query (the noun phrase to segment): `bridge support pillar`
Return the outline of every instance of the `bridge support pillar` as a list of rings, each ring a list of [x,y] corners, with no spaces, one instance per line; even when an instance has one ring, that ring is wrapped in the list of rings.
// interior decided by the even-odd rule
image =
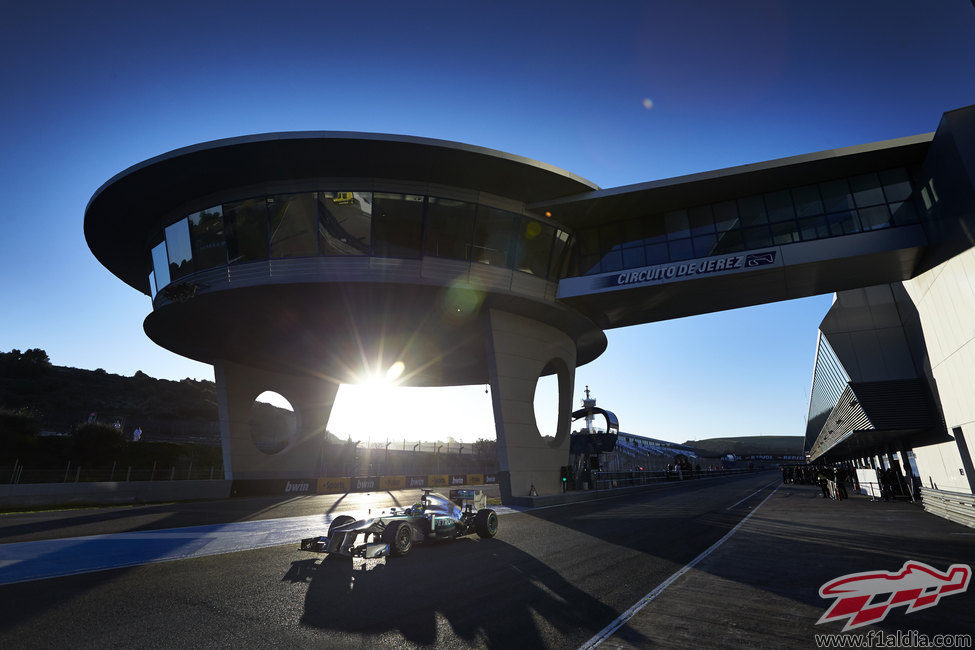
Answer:
[[[487,362],[495,422],[499,463],[499,483],[503,502],[509,502],[514,497],[531,496],[532,487],[538,496],[562,493],[559,468],[569,462],[569,433],[576,358],[576,346],[572,339],[562,331],[537,321],[491,308],[486,317]],[[556,434],[554,438],[542,437],[536,424],[534,408],[534,397],[539,376],[553,371],[557,374],[559,395]]]
[[[326,426],[340,384],[304,375],[290,375],[262,370],[219,359],[215,364],[215,374],[225,479],[309,478],[317,476]],[[285,397],[293,406],[295,415],[295,427],[288,437],[286,446],[276,453],[269,454],[257,447],[254,440],[254,425],[252,414],[252,406],[257,396],[267,390],[276,392]]]

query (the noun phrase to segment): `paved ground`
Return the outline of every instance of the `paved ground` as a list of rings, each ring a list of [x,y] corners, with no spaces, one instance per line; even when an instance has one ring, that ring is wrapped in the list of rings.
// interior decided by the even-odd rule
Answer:
[[[815,624],[833,601],[819,597],[819,586],[842,575],[877,570],[897,572],[907,560],[919,560],[943,572],[953,563],[975,564],[975,530],[929,515],[918,506],[903,502],[886,503],[859,496],[843,501],[822,500],[819,487],[789,485],[781,487],[729,540],[670,586],[602,645],[611,648],[674,647],[740,647],[755,648],[816,647],[814,635],[840,632],[844,626],[838,622]],[[967,634],[975,645],[975,584],[967,592],[943,598],[936,607],[907,614],[903,606],[891,609],[882,623],[852,630],[846,634],[907,633],[913,629],[930,637],[939,634]]]
[[[975,561],[975,531],[938,519],[907,503],[872,503],[863,498],[834,503],[817,498],[818,490],[803,486],[778,487],[773,473],[736,478],[662,485],[644,494],[502,515],[499,536],[491,540],[468,539],[415,549],[409,557],[355,562],[307,555],[291,544],[0,586],[0,647],[135,647],[237,646],[248,647],[525,647],[570,648],[583,646],[654,589],[666,585],[655,598],[602,644],[609,647],[814,647],[814,634],[839,631],[840,624],[814,625],[829,604],[817,595],[820,584],[846,573],[897,569],[910,558],[942,570],[952,563]],[[413,494],[302,497],[290,500],[246,499],[179,506],[0,516],[0,542],[16,542],[82,535],[129,533],[217,523],[267,521],[355,509],[388,500],[411,501]],[[968,631],[975,595],[967,593],[947,597],[936,607],[906,615],[895,609],[879,627],[886,631],[915,629],[929,634]],[[669,580],[734,530],[724,542],[675,580]]]

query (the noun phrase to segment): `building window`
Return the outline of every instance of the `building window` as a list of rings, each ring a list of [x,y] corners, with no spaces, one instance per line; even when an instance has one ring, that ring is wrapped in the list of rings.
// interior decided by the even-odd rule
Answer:
[[[548,278],[557,280],[566,274],[568,263],[571,258],[570,252],[571,244],[571,237],[568,232],[561,230],[557,230],[553,246],[551,265]]]
[[[318,192],[318,231],[319,249],[323,255],[368,255],[371,251],[372,193],[362,192],[340,191],[342,192]]]
[[[197,271],[227,265],[227,257],[222,206],[218,205],[189,215],[188,220],[193,255],[194,265]]]
[[[479,263],[508,268],[511,267],[512,257],[511,253],[513,234],[518,216],[512,213],[482,205],[478,209],[475,228],[475,235],[472,253],[472,261]]]
[[[384,193],[376,192],[373,196],[373,221],[372,243],[373,255],[378,257],[417,258],[421,257],[424,202],[424,195]]]
[[[191,273],[193,269],[188,222],[185,218],[165,228],[165,236],[168,254],[170,274],[170,279],[175,280]]]
[[[268,255],[268,232],[266,199],[264,197],[224,204],[224,214],[227,237],[228,261],[232,264],[267,259]]]
[[[473,241],[476,212],[476,204],[434,197],[428,197],[427,202],[427,209],[424,239],[424,255],[470,261],[471,257],[471,245]]]
[[[270,241],[270,258],[284,258],[314,256],[318,254],[317,228],[318,214],[316,193],[280,195],[268,197],[267,201]]]
[[[151,254],[156,283],[156,291],[159,291],[170,283],[169,264],[165,241],[163,241],[152,248]]]

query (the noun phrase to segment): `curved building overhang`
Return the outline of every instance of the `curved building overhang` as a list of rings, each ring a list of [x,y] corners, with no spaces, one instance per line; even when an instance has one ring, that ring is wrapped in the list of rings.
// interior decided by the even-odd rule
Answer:
[[[398,361],[406,368],[398,383],[407,386],[483,385],[489,378],[484,338],[484,312],[494,309],[515,313],[552,326],[570,337],[576,346],[576,366],[588,363],[603,353],[608,342],[604,333],[583,316],[558,303],[489,289],[474,296],[469,288],[456,292],[454,287],[376,277],[366,283],[353,281],[260,283],[238,286],[213,282],[175,300],[157,297],[156,307],[144,321],[145,332],[154,342],[173,352],[211,365],[222,358],[270,371],[304,374],[343,383],[354,383],[385,370]],[[543,374],[551,374],[555,368],[547,368]]]
[[[148,237],[166,215],[195,199],[239,188],[323,178],[383,179],[462,188],[491,194],[525,204],[599,189],[596,185],[578,176],[542,162],[490,149],[454,142],[409,136],[348,132],[293,132],[260,134],[213,141],[171,151],[128,168],[97,189],[85,211],[84,234],[93,253],[100,262],[129,285],[148,294],[147,265]]]

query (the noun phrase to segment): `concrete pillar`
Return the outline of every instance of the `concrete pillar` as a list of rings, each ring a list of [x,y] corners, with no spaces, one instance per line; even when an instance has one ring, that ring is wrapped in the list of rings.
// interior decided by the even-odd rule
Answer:
[[[538,496],[562,493],[559,467],[569,464],[569,435],[576,356],[576,347],[572,339],[560,330],[536,321],[492,308],[485,316],[487,361],[496,429],[499,464],[499,483],[503,501],[508,502],[511,498],[528,496],[533,486]],[[546,368],[554,369],[558,376],[559,411],[549,415],[558,421],[555,439],[542,438],[537,428],[534,410],[534,395],[538,379]]]
[[[304,375],[289,375],[271,372],[221,360],[215,364],[215,374],[225,475],[227,479],[309,478],[317,476],[322,443],[331,409],[334,403],[339,384],[329,381]],[[275,454],[267,454],[253,443],[251,425],[251,408],[257,396],[268,390],[276,392],[285,397],[294,408],[296,419],[295,431],[289,438],[285,448]]]

